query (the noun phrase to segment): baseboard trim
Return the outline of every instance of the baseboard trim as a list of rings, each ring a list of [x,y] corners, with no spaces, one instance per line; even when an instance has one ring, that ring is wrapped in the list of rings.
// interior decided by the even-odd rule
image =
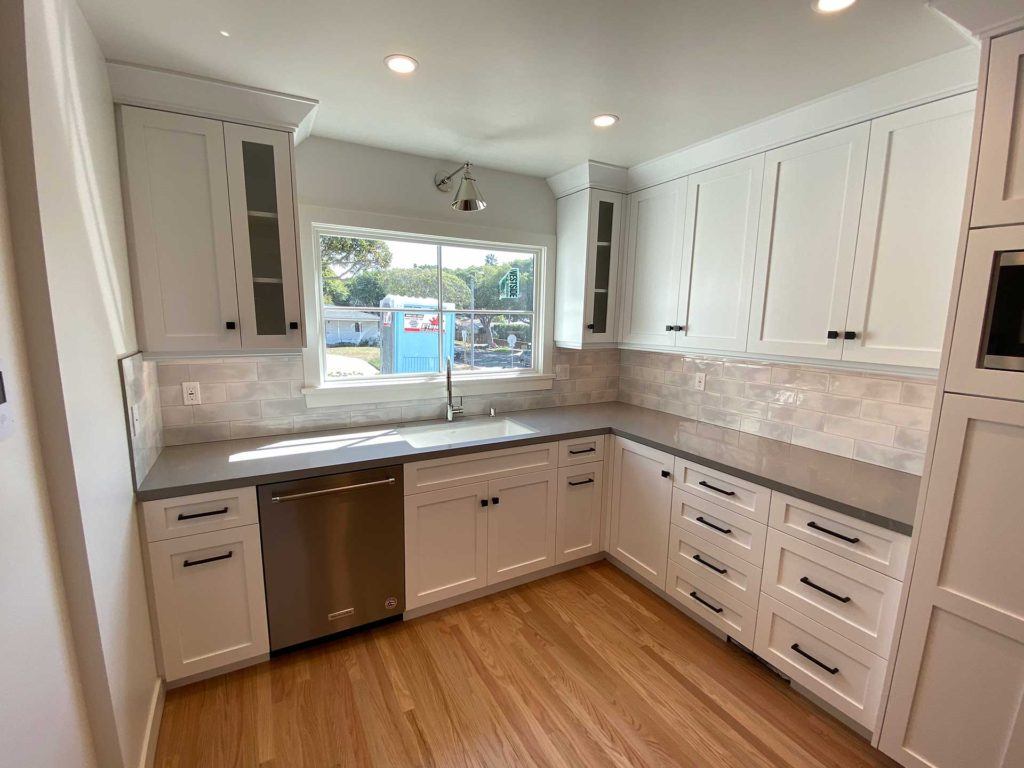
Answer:
[[[139,764],[139,768],[154,768],[156,752],[165,699],[165,685],[163,679],[158,677],[155,684],[148,715]]]

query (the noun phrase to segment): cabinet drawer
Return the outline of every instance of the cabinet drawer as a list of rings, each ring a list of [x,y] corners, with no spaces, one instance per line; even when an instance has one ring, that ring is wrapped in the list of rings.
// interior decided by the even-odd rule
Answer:
[[[153,542],[148,547],[155,610],[165,678],[171,681],[269,653],[269,637],[265,601],[259,525],[251,525]]]
[[[560,467],[578,464],[603,461],[605,451],[606,435],[597,435],[589,437],[570,440],[563,440],[558,443],[558,463]]]
[[[405,483],[404,487],[405,495],[425,492],[515,475],[556,468],[559,443],[548,443],[453,456],[406,464],[404,470]]]
[[[693,463],[678,457],[675,461],[674,482],[675,486],[701,498],[709,500],[720,506],[767,525],[771,493],[769,489]]]
[[[759,598],[762,572],[760,568],[690,533],[677,525],[672,525],[668,557],[694,576],[718,587],[728,595],[756,609]]]
[[[256,491],[254,487],[237,489],[143,502],[142,507],[147,541],[153,542],[198,533],[202,533],[258,523],[258,511]]]
[[[558,563],[564,563],[601,551],[601,526],[604,492],[604,462],[586,464],[564,467],[558,470],[557,530],[556,541],[556,559]]]
[[[753,649],[757,655],[846,715],[867,728],[874,730],[886,665],[885,660],[764,594],[760,601]]]
[[[694,576],[687,570],[674,561],[669,561],[667,571],[666,593],[689,608],[693,613],[724,632],[748,648],[753,647],[757,611],[756,608],[734,599],[716,585]]]
[[[765,526],[742,515],[676,488],[673,488],[671,523],[703,540],[711,543],[760,568],[763,561],[766,532]]]
[[[774,491],[771,499],[770,526],[869,568],[902,581],[906,572],[910,538],[899,533],[856,519],[835,511]]]
[[[888,657],[897,610],[901,584],[897,581],[805,542],[769,529],[764,563],[763,592],[792,607],[826,627],[846,637],[882,657]]]

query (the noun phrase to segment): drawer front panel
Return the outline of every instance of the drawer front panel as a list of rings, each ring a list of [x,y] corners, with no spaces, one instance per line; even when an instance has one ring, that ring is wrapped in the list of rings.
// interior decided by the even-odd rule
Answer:
[[[558,450],[559,454],[558,463],[559,467],[587,463],[603,461],[604,457],[607,435],[596,435],[572,440],[563,440],[558,443]]]
[[[888,657],[893,633],[901,585],[897,581],[800,540],[774,530],[769,530],[764,565],[763,591],[779,601],[792,607],[826,627],[846,637],[882,657]]]
[[[768,523],[771,490],[744,480],[677,458],[675,462],[674,480],[675,486],[699,497],[764,524]]]
[[[770,522],[771,527],[808,542],[903,582],[906,572],[910,538],[901,534],[774,491],[771,499]]]
[[[143,502],[142,507],[147,541],[153,542],[182,536],[219,530],[258,523],[258,511],[256,491],[253,486],[237,489]]]
[[[758,567],[762,566],[767,526],[676,488],[673,490],[672,511],[672,523],[701,539],[717,546],[728,553],[733,554]]]
[[[541,444],[467,454],[406,464],[404,468],[405,486],[405,495],[431,491],[516,475],[551,469],[557,467],[558,443]]]
[[[731,598],[725,591],[710,583],[694,576],[674,561],[669,561],[667,573],[666,593],[684,605],[696,615],[732,637],[746,647],[753,648],[757,612],[756,608]]]
[[[762,572],[760,568],[690,533],[677,525],[672,525],[668,557],[695,577],[714,585],[730,596],[752,607],[757,608],[760,591]]]
[[[763,594],[758,612],[754,650],[756,654],[847,716],[869,729],[874,730],[886,665],[884,660],[845,638],[825,628],[791,608]]]
[[[563,467],[558,472],[557,533],[556,538],[556,560],[559,564],[597,553],[601,550],[600,535],[604,493],[604,462]]]

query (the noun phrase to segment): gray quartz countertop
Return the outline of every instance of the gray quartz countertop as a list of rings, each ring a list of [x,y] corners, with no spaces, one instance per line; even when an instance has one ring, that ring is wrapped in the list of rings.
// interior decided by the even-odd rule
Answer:
[[[530,430],[527,434],[424,448],[414,447],[400,435],[400,425],[386,425],[165,447],[138,490],[138,498],[143,501],[314,476],[477,451],[609,432],[904,534],[911,533],[920,477],[894,470],[623,403],[612,403],[548,408],[500,414]],[[429,422],[415,422],[417,428]]]

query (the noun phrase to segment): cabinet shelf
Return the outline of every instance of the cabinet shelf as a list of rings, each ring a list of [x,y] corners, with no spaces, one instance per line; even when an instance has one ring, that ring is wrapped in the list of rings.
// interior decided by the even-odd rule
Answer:
[[[247,213],[249,217],[258,218],[272,219],[274,220],[278,219],[278,214],[273,212],[258,211],[254,210],[248,210]]]
[[[262,284],[283,284],[283,279],[279,278],[273,278],[253,277],[253,283]]]

